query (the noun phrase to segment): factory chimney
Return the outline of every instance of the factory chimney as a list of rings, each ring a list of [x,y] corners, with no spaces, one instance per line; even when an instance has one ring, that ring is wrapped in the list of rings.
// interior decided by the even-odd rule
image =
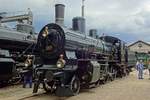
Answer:
[[[55,22],[58,24],[63,26],[64,24],[64,17],[65,5],[61,4],[56,4],[55,7]]]

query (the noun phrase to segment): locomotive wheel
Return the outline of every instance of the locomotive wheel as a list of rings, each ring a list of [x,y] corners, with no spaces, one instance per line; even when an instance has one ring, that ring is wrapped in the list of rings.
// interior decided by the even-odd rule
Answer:
[[[105,84],[107,81],[107,76],[103,76],[103,79],[100,80],[100,84]]]
[[[17,73],[13,78],[11,82],[11,83],[15,85],[20,83],[22,79],[22,78],[21,74]]]
[[[110,77],[110,81],[114,81],[116,77],[116,75],[114,71],[110,74],[109,79]]]
[[[102,80],[101,83],[104,84],[106,83],[106,80]]]
[[[40,83],[39,82],[35,82],[34,85],[33,89],[33,93],[37,93]]]
[[[127,77],[129,75],[131,71],[129,70],[131,69],[126,69]]]
[[[117,75],[117,71],[115,69],[114,72],[113,77],[115,81]]]
[[[52,85],[51,87],[48,83],[44,82],[43,85],[44,90],[49,93],[51,93],[55,90],[52,89]]]
[[[110,78],[111,81],[114,81],[115,79],[113,74]]]
[[[100,80],[99,80],[95,83],[95,87],[96,87],[100,86]]]
[[[109,78],[110,80],[109,75],[105,76],[105,77],[103,81],[103,85],[104,84],[108,82],[109,82]]]
[[[74,94],[74,96],[78,94],[80,90],[80,81],[78,77],[74,76],[71,81],[70,85],[70,89],[72,93],[73,96]]]
[[[92,67],[90,63],[88,63],[87,66],[87,72],[88,78],[87,82],[90,82],[91,81],[93,76],[92,77],[93,71],[93,65]]]

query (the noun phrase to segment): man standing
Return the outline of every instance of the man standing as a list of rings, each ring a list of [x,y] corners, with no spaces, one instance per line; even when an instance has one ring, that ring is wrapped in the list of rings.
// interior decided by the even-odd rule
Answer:
[[[149,77],[150,80],[150,61],[149,59],[148,65]]]
[[[33,59],[31,55],[28,55],[26,60],[25,63],[24,71],[25,69],[24,76],[23,88],[25,88],[28,83],[29,83],[31,89],[32,87],[32,73],[33,63],[32,65],[33,62],[32,61]]]
[[[137,64],[138,76],[139,79],[143,79],[143,68],[144,66],[142,60],[139,60],[141,61]]]

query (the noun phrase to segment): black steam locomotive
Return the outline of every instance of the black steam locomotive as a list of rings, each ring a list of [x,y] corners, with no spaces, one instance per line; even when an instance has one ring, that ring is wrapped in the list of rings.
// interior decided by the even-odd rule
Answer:
[[[79,93],[80,89],[84,87],[88,88],[92,85],[99,85],[100,83],[104,83],[108,80],[113,80],[117,77],[121,77],[126,76],[129,72],[129,67],[133,65],[128,65],[129,60],[128,57],[128,51],[127,47],[124,42],[119,39],[115,37],[109,36],[103,36],[98,38],[93,32],[88,36],[84,34],[85,28],[85,21],[83,17],[80,17],[73,19],[73,29],[69,29],[63,26],[63,17],[64,5],[58,4],[56,7],[56,23],[47,24],[40,32],[37,40],[36,49],[38,52],[38,57],[35,58],[35,62],[36,66],[35,71],[35,79],[33,93],[36,93],[41,82],[43,84],[43,88],[48,92],[55,92],[58,96],[71,95],[75,95]]]
[[[109,36],[103,36],[99,38],[96,39],[89,36],[85,36],[85,35],[68,29],[64,27],[57,24],[51,24],[44,26],[44,27],[39,34],[38,39],[37,46],[40,53],[40,59],[38,64],[37,62],[37,66],[35,75],[36,77],[34,85],[34,93],[37,92],[39,84],[42,83],[45,90],[48,91],[54,91],[59,95],[63,93],[65,94],[74,95],[78,94],[80,90],[80,88],[84,86],[89,87],[93,84],[97,85],[101,82],[105,82],[109,79],[112,80],[118,76],[118,77],[122,77],[126,75],[128,71],[127,67],[128,67],[128,52],[124,42],[117,38]]]

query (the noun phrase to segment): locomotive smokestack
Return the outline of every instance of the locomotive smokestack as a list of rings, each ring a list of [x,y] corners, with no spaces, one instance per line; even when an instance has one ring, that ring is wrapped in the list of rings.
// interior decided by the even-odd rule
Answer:
[[[61,4],[56,4],[55,7],[55,22],[60,25],[64,25],[64,17],[65,5]]]

